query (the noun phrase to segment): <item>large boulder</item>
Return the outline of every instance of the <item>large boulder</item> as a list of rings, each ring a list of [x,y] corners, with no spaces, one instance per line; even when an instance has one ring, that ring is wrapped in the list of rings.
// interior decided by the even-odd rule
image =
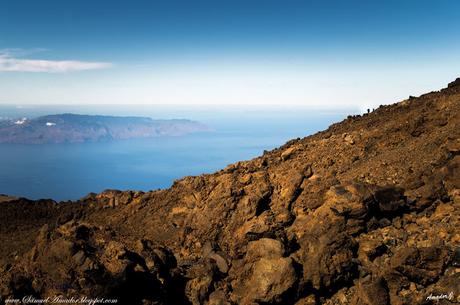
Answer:
[[[240,268],[236,267],[232,270],[232,274],[236,279],[231,283],[234,287],[233,301],[243,304],[259,303],[270,304],[280,304],[288,292],[294,288],[297,281],[297,276],[292,259],[288,257],[283,257],[284,252],[284,248],[281,242],[277,240],[266,238],[249,243],[248,250],[244,259],[241,263]]]

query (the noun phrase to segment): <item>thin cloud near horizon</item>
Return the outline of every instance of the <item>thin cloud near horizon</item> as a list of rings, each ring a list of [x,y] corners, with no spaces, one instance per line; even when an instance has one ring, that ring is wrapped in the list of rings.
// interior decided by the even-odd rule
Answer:
[[[31,59],[19,58],[10,52],[8,51],[0,51],[0,72],[18,72],[51,73],[64,73],[81,71],[105,69],[112,67],[113,63],[103,62],[91,62],[75,60],[49,60]]]

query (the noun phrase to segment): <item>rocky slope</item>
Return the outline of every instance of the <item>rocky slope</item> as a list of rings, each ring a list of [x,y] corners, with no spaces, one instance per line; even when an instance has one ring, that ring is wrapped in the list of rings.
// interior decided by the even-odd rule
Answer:
[[[444,89],[388,106],[383,106],[369,114],[353,116],[317,134],[290,142],[253,160],[233,164],[215,174],[182,178],[169,189],[144,193],[109,190],[99,194],[91,194],[77,202],[31,201],[3,196],[0,202],[0,294],[3,300],[30,295],[43,298],[49,296],[117,298],[119,304],[293,304],[297,305],[318,304],[452,304],[460,300],[460,78]]]
[[[0,143],[31,144],[95,142],[137,138],[147,138],[163,136],[175,136],[184,135],[196,132],[209,131],[209,128],[198,122],[187,120],[156,120],[146,117],[124,117],[93,115],[61,114],[57,115],[49,115],[31,119],[23,118],[15,120],[0,120]]]

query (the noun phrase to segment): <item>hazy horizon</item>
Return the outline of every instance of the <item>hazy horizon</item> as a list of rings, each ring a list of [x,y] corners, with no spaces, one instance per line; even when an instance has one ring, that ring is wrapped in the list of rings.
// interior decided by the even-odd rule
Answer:
[[[339,107],[371,108],[441,88],[457,77],[460,70],[460,41],[454,39],[459,31],[460,4],[453,1],[351,1],[252,1],[125,1],[21,1],[0,1],[0,104],[30,105],[35,104],[106,104],[259,105],[274,104],[332,108]]]

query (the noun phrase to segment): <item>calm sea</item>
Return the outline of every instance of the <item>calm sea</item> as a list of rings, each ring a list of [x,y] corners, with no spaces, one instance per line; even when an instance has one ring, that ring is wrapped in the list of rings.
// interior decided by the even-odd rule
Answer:
[[[331,124],[346,117],[347,111],[337,112],[314,110],[299,107],[262,109],[245,107],[217,108],[209,107],[194,108],[186,107],[121,107],[94,106],[85,108],[65,106],[23,108],[1,106],[0,117],[36,116],[46,114],[69,112],[91,114],[118,115],[142,115],[157,118],[187,118],[201,121],[211,127],[215,131],[178,137],[167,137],[138,140],[129,140],[106,143],[32,145],[20,145],[0,144],[0,193],[25,197],[33,199],[50,198],[57,200],[77,199],[91,192],[99,192],[105,189],[138,190],[149,190],[169,187],[175,179],[188,175],[198,175],[204,173],[211,173],[237,161],[250,159],[278,146],[293,138],[303,137],[325,128]]]

